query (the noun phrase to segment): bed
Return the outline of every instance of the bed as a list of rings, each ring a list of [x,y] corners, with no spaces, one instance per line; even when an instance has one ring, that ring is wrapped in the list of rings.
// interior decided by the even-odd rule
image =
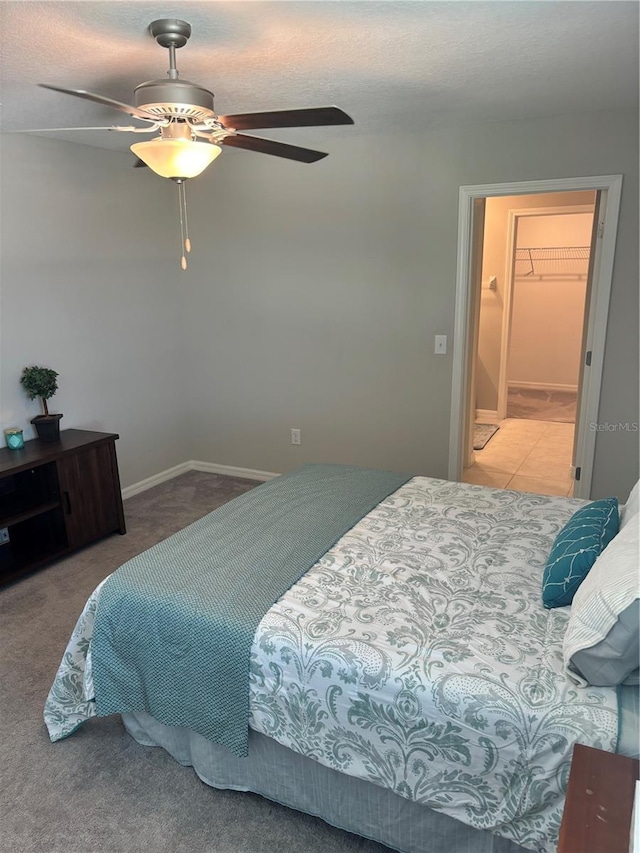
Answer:
[[[206,728],[150,701],[152,682],[163,680],[162,668],[155,664],[140,692],[146,702],[130,700],[124,657],[137,672],[148,634],[143,625],[156,625],[167,617],[164,605],[145,621],[119,619],[126,648],[115,666],[121,689],[119,700],[99,708],[104,665],[94,633],[114,578],[125,569],[140,577],[138,557],[103,581],[90,597],[76,625],[46,703],[45,720],[52,740],[63,740],[94,715],[119,711],[130,734],[141,744],[163,747],[213,787],[251,790],[407,853],[508,853],[555,850],[573,746],[577,742],[610,751],[634,751],[637,728],[637,690],[591,685],[570,676],[562,652],[572,607],[544,608],[540,599],[543,571],[556,536],[586,501],[521,493],[422,477],[406,477],[342,533],[261,616],[249,648],[247,755],[216,742]],[[146,553],[144,566],[182,572],[186,544],[196,538],[222,548],[210,525],[220,518],[218,510]],[[303,479],[308,490],[328,466],[306,466],[278,480],[280,491]],[[237,500],[273,495],[273,480]],[[141,612],[151,606],[139,593],[135,605]],[[347,484],[354,469],[339,466]],[[197,658],[198,679],[208,662]],[[169,644],[181,645],[174,629]]]

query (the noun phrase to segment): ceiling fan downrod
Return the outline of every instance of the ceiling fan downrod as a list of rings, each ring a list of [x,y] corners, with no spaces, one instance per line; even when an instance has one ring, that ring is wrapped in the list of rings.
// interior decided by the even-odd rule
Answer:
[[[179,75],[176,65],[176,58],[175,53],[176,49],[185,46],[191,34],[191,27],[188,22],[177,19],[160,19],[152,22],[149,26],[149,30],[151,34],[156,40],[159,45],[169,50],[170,67],[167,73],[170,79],[178,79]]]

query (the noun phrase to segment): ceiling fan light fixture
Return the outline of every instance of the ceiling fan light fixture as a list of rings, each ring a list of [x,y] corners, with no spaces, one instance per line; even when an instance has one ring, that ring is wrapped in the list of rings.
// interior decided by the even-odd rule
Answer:
[[[172,179],[189,179],[201,174],[221,153],[221,147],[210,142],[197,142],[186,139],[157,138],[150,141],[139,142],[130,146],[130,150],[157,174],[162,177]]]
[[[191,34],[191,24],[179,19],[158,19],[149,24],[149,31],[159,45],[169,50],[168,79],[152,80],[135,87],[134,106],[82,89],[68,89],[56,85],[41,83],[42,87],[107,106],[147,123],[142,127],[117,126],[87,129],[145,133],[160,130],[160,136],[148,141],[132,144],[129,149],[138,158],[134,166],[148,165],[158,176],[174,180],[178,194],[181,238],[181,269],[187,270],[187,256],[191,251],[187,217],[186,181],[201,174],[220,154],[223,145],[266,154],[304,163],[312,163],[327,157],[326,153],[257,136],[247,135],[235,131],[265,128],[306,127],[353,124],[353,119],[336,106],[277,110],[219,116],[214,112],[214,93],[198,84],[180,79],[176,61],[176,50],[186,44]]]

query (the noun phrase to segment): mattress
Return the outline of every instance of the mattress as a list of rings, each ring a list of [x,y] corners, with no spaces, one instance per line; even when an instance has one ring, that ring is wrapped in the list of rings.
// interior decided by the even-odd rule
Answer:
[[[542,571],[554,537],[583,501],[519,493],[416,477],[387,498],[347,533],[267,612],[256,632],[251,655],[250,727],[285,747],[328,768],[381,787],[410,802],[420,804],[478,830],[487,830],[531,850],[554,851],[574,742],[615,752],[618,735],[618,705],[615,689],[574,686],[564,674],[561,651],[569,609],[544,610],[540,595]],[[91,665],[91,631],[101,588],[96,589],[80,617],[47,702],[45,716],[52,740],[66,736],[95,713]]]

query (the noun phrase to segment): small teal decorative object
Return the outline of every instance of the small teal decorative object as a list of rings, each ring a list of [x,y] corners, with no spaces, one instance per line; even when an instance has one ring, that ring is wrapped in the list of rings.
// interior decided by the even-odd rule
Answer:
[[[569,520],[555,539],[543,574],[542,595],[543,603],[546,608],[554,608],[571,604],[575,593],[600,554],[618,532],[619,526],[618,498],[606,498],[591,503],[578,510]]]
[[[24,448],[23,430],[19,428],[9,428],[4,430],[7,447],[11,449],[20,449]]]

